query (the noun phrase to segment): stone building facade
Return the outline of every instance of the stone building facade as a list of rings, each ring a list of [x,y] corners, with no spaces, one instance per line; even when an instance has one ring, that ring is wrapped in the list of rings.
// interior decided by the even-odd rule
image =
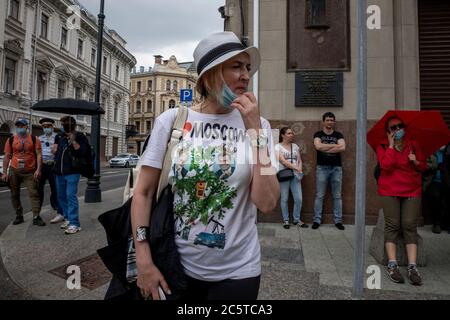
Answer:
[[[134,125],[137,132],[136,136],[130,138],[128,142],[129,151],[134,153],[141,154],[143,143],[152,130],[154,121],[162,112],[180,105],[180,89],[192,89],[194,101],[199,96],[195,91],[195,84],[197,77],[195,69],[192,62],[179,63],[174,55],[167,60],[163,60],[161,55],[156,55],[153,68],[152,66],[146,71],[142,65],[138,71],[134,69],[131,75],[130,116],[129,124]]]
[[[0,150],[2,154],[6,137],[13,133],[15,120],[21,116],[31,120],[34,134],[38,135],[42,132],[38,123],[39,119],[45,116],[57,120],[63,115],[57,114],[31,111],[30,106],[38,101],[54,98],[73,98],[94,101],[97,51],[97,22],[95,17],[85,9],[75,0],[2,0],[0,4]],[[126,150],[125,137],[125,126],[128,121],[130,71],[137,61],[125,48],[126,42],[116,31],[105,28],[103,45],[101,85],[101,105],[106,111],[101,120],[101,161]],[[85,132],[89,137],[91,117],[85,116],[76,116],[80,131]]]
[[[315,176],[316,154],[313,144],[313,133],[321,129],[321,115],[330,110],[337,117],[337,130],[343,133],[348,147],[343,156],[343,210],[345,223],[353,223],[355,212],[355,179],[358,46],[357,29],[357,0],[332,1],[314,0],[260,0],[260,16],[259,45],[262,57],[259,79],[259,102],[262,115],[269,119],[275,129],[289,124],[296,134],[296,142],[300,145],[306,174],[303,183],[303,215],[307,221],[312,222],[315,191]],[[372,0],[371,14],[366,15],[370,23],[379,16],[381,23],[380,28],[368,29],[368,129],[389,110],[394,109],[425,110],[438,109],[450,125],[450,47],[447,42],[450,37],[450,5],[449,1],[425,0]],[[302,94],[296,86],[296,76],[312,71],[335,72],[342,74],[342,106],[296,105],[296,97]],[[230,30],[241,36],[248,36],[251,45],[253,37],[253,1],[227,0],[224,12],[226,30]],[[367,155],[367,198],[366,222],[373,225],[376,221],[380,207],[373,172],[376,162],[375,153],[368,146]],[[324,223],[332,222],[332,202],[328,194],[324,208]],[[260,215],[261,220],[282,221],[279,207],[271,215]],[[429,216],[424,209],[425,222],[429,222]],[[245,18],[241,21],[241,7]]]

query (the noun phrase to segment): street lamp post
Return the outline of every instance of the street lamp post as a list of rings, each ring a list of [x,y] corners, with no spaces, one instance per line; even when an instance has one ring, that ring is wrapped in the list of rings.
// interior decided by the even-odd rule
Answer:
[[[94,161],[95,171],[93,178],[88,179],[87,186],[85,193],[85,203],[92,203],[101,202],[100,175],[100,132],[101,126],[100,119],[100,115],[93,115],[91,123],[91,142],[96,156]],[[100,12],[98,15],[98,24],[97,47],[96,81],[95,96],[95,102],[99,105],[100,99],[101,69],[102,55],[103,30],[105,17],[104,12],[104,0],[101,0],[100,7]]]

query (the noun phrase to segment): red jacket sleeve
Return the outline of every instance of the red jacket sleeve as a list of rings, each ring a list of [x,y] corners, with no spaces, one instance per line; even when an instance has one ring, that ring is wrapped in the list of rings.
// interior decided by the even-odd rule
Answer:
[[[378,161],[380,164],[380,168],[387,171],[391,171],[394,170],[396,161],[394,150],[394,149],[387,146],[378,145],[377,150],[377,157]]]
[[[419,161],[419,165],[415,166],[416,170],[422,172],[426,171],[427,169],[427,163],[425,158],[421,150],[416,142],[412,142],[413,151],[416,156],[417,161]]]

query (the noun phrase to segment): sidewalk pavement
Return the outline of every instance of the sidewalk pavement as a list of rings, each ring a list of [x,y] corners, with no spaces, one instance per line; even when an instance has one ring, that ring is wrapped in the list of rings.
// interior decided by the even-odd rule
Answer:
[[[9,225],[0,236],[0,249],[5,267],[14,282],[36,299],[81,299],[86,300],[103,299],[107,288],[110,275],[96,254],[96,250],[106,245],[105,233],[97,219],[100,214],[121,204],[122,188],[103,192],[101,203],[87,204],[80,197],[80,216],[82,231],[74,235],[65,235],[59,224],[42,227],[32,226],[31,213],[25,215],[25,223],[17,226]],[[354,226],[346,226],[346,231],[339,231],[333,226],[323,225],[317,230],[292,227],[288,230],[282,228],[282,224],[260,223],[258,227],[262,251],[262,277],[259,298],[268,300],[283,299],[295,300],[308,299],[351,299],[353,275]],[[430,227],[418,229],[426,247],[428,266],[420,269],[424,282],[424,286],[416,287],[409,284],[394,284],[388,279],[384,267],[380,265],[381,273],[381,290],[364,290],[364,299],[450,299],[450,235],[446,233],[438,235],[431,233]],[[81,288],[69,290],[67,286],[67,279],[74,271],[67,273],[69,265],[79,266],[81,273]],[[48,222],[55,213],[47,206],[42,212],[43,219]],[[368,252],[369,241],[373,226],[366,226],[366,252]],[[366,254],[365,265],[378,265],[370,255]]]

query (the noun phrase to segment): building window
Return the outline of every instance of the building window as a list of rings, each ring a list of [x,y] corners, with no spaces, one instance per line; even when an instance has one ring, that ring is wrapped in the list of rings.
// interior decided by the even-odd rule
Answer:
[[[96,49],[93,49],[92,47],[91,52],[91,66],[94,67],[95,67],[96,61]]]
[[[137,92],[141,92],[141,81],[138,81],[137,84]]]
[[[170,100],[169,103],[169,109],[174,108],[175,108],[175,100]]]
[[[88,98],[90,102],[93,102],[94,100],[94,92],[90,91],[89,94],[89,98]]]
[[[38,101],[45,100],[47,83],[47,74],[40,72],[38,72],[37,75],[37,99]]]
[[[11,0],[10,3],[10,9],[9,16],[15,18],[13,19],[19,20],[19,15],[20,1],[18,0]]]
[[[141,101],[137,101],[136,104],[136,113],[141,113]]]
[[[66,49],[67,47],[67,29],[63,27],[61,29],[61,40],[60,47]]]
[[[152,107],[152,100],[147,100],[147,112],[153,112]]]
[[[58,80],[58,99],[65,98],[66,84],[67,83],[63,80]]]
[[[120,70],[120,66],[118,65],[116,65],[115,76],[115,80],[118,81],[119,81]]]
[[[6,93],[12,93],[13,90],[15,86],[16,68],[17,63],[16,61],[6,57],[5,62],[5,71],[4,80],[5,86],[4,88]]]
[[[151,91],[153,86],[152,84],[152,80],[148,80],[147,83],[147,87],[149,91]]]
[[[146,131],[149,132],[151,131],[151,121],[146,121]]]
[[[139,134],[141,130],[139,129],[141,129],[140,126],[140,121],[136,121],[136,129]]]
[[[174,80],[173,83],[173,91],[177,92],[178,90],[178,84],[177,80]]]
[[[83,59],[83,47],[84,43],[83,40],[79,39],[78,40],[78,45],[77,58],[79,59]]]
[[[165,109],[165,101],[162,101],[162,110],[164,113]]]
[[[114,109],[113,120],[114,122],[118,122],[118,120],[119,106],[118,102],[115,102]]]
[[[48,33],[48,31],[49,17],[44,14],[42,14],[41,17],[41,31],[40,36],[45,39],[47,39]]]
[[[82,99],[82,88],[80,87],[75,87],[75,99],[80,100]]]
[[[166,82],[166,91],[170,91],[171,86],[171,82],[172,81],[168,80]]]
[[[103,74],[107,74],[107,57],[104,57],[103,60]]]

